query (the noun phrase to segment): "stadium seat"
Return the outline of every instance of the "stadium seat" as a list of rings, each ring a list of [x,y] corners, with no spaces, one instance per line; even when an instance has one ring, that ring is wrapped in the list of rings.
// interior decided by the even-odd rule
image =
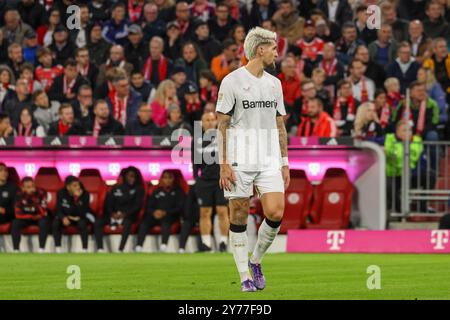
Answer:
[[[305,228],[306,218],[309,212],[312,198],[313,188],[304,171],[302,170],[291,170],[290,173],[291,180],[288,188],[285,193],[285,209],[282,223],[280,231],[282,233],[286,233],[290,229],[296,229]]]
[[[106,195],[107,189],[106,184],[101,175],[99,170],[95,169],[83,169],[80,173],[79,178],[85,188],[90,194],[90,207],[93,213],[97,217],[101,217],[103,214],[104,203]]]
[[[11,227],[11,223],[3,223],[5,224],[0,224],[0,234],[10,234]]]
[[[8,173],[8,181],[15,183],[18,187],[20,184],[20,178],[18,174],[16,169],[13,167],[7,167]]]
[[[37,188],[41,188],[47,192],[47,207],[51,214],[55,214],[57,201],[57,194],[59,190],[63,188],[64,184],[56,168],[50,167],[40,167],[35,177],[35,184]]]
[[[326,172],[322,181],[319,185],[314,188],[313,197],[313,202],[310,213],[311,222],[307,222],[306,227],[312,229],[343,229],[348,227],[350,218],[352,200],[352,196],[354,188],[345,171],[340,168],[329,168]]]

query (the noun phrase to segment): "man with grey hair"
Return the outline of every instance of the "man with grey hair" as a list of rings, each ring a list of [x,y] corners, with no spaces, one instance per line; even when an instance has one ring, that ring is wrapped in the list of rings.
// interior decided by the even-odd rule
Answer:
[[[218,115],[218,130],[220,173],[219,186],[224,189],[224,196],[229,199],[230,219],[230,244],[241,281],[241,292],[252,292],[266,288],[261,266],[261,260],[279,232],[284,209],[284,192],[290,183],[287,150],[287,134],[283,118],[286,114],[280,80],[263,69],[273,67],[278,56],[277,50],[276,33],[257,27],[247,33],[244,45],[244,50],[249,63],[225,76],[220,86],[216,108]],[[258,233],[258,239],[252,255],[248,257],[248,239],[246,231],[249,208],[249,200],[252,195],[254,186],[260,196],[265,216]]]
[[[151,40],[149,44],[149,56],[146,61],[144,66],[143,73],[145,79],[151,82],[154,87],[158,87],[159,83],[166,79],[170,76],[172,70],[173,64],[171,60],[163,55],[164,45],[164,40],[158,36],[154,36]]]

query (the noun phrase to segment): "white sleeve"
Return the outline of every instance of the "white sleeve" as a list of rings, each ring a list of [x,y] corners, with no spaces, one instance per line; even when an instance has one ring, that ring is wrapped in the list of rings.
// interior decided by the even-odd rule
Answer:
[[[231,115],[233,114],[236,101],[232,86],[231,81],[229,77],[225,77],[227,78],[224,78],[220,86],[216,106],[216,111],[225,114]]]
[[[284,102],[284,98],[282,89],[281,82],[279,79],[277,82],[276,98],[277,104],[277,116],[282,115],[280,116],[285,116],[286,114],[286,112]]]

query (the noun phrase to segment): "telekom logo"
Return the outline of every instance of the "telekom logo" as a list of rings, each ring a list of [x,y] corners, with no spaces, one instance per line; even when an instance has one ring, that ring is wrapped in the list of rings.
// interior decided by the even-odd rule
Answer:
[[[435,230],[431,231],[431,238],[430,242],[435,245],[433,248],[435,250],[441,250],[445,249],[445,244],[447,244],[449,240],[449,231],[447,230]]]
[[[330,250],[334,251],[338,251],[342,248],[340,246],[344,244],[345,240],[345,231],[340,230],[338,231],[328,231],[327,234],[327,244],[331,245],[329,249]]]

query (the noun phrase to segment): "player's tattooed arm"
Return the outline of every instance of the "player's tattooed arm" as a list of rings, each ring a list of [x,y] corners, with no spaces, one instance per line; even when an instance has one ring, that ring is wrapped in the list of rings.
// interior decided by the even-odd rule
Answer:
[[[226,159],[227,159],[226,155],[227,147],[226,149],[227,139],[226,134],[228,129],[229,129],[231,121],[231,116],[221,113],[217,113],[219,136],[218,135],[219,153],[219,163],[221,164],[226,163]]]
[[[281,155],[283,158],[288,156],[287,144],[288,142],[287,137],[287,133],[285,125],[283,116],[277,116],[276,120],[277,122],[277,126],[279,134],[279,140]],[[287,165],[283,165],[285,166],[282,166],[282,174],[284,183],[284,187],[286,191],[290,183],[290,175],[289,168]]]
[[[288,156],[287,143],[287,132],[284,121],[283,116],[277,116],[276,118],[278,131],[279,133],[279,140],[281,155],[282,157],[286,157]]]
[[[235,183],[236,179],[235,175],[231,167],[227,162],[227,131],[230,126],[231,120],[231,116],[224,114],[218,112],[218,137],[219,155],[220,173],[219,186],[227,191],[231,191],[231,185]]]

